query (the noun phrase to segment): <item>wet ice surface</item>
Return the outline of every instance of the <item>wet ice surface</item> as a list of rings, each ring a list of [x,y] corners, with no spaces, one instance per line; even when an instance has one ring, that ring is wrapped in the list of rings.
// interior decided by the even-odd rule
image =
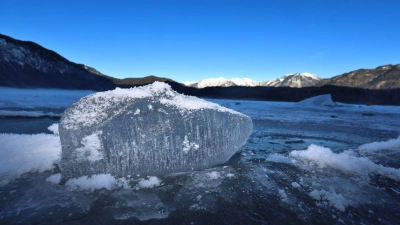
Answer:
[[[42,173],[35,172],[25,173],[0,188],[0,223],[23,223],[112,224],[118,223],[149,224],[340,224],[398,224],[400,220],[400,182],[396,176],[399,172],[400,164],[400,146],[397,141],[379,143],[377,149],[370,146],[366,149],[360,146],[369,143],[397,139],[400,134],[400,111],[398,107],[362,106],[312,107],[304,106],[294,103],[221,100],[211,100],[224,106],[239,111],[253,118],[254,130],[246,145],[225,164],[202,170],[156,177],[160,182],[150,189],[138,184],[144,181],[152,182],[150,178],[137,176],[133,177],[124,177],[130,187],[111,183],[111,189],[76,189],[46,181],[51,176],[59,173],[57,166]],[[320,147],[327,147],[329,158],[318,155]],[[351,165],[363,166],[364,170],[359,171]]]

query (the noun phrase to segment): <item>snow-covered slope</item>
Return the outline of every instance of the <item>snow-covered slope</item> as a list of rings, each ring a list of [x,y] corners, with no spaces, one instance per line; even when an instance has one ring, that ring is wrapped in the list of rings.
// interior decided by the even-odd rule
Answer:
[[[252,87],[255,86],[259,86],[259,82],[251,80],[252,79],[246,78],[237,78],[229,79],[231,80],[221,77],[217,78],[212,78],[206,79],[196,82],[184,82],[183,84],[187,86],[198,88],[213,87],[219,87],[240,86],[248,86]]]
[[[321,79],[315,75],[310,73],[297,73],[293,74],[288,74],[282,77],[272,80],[265,82],[261,82],[260,86],[281,87],[294,87],[299,88],[304,87],[313,86],[318,83]]]

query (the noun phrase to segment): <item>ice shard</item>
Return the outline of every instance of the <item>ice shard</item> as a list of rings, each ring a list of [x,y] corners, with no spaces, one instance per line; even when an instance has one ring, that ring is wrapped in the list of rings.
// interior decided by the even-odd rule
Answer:
[[[111,174],[115,176],[139,175],[157,175],[193,169],[199,169],[226,162],[246,141],[252,131],[252,120],[247,116],[219,105],[195,97],[183,95],[176,92],[166,83],[156,82],[146,86],[127,89],[117,89],[110,91],[95,93],[78,100],[66,109],[59,123],[59,130],[62,147],[62,155],[60,164],[63,180],[85,175],[100,174]]]

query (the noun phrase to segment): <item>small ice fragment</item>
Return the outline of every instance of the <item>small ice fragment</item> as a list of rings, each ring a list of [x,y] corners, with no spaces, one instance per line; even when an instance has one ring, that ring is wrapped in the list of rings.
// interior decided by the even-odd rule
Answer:
[[[53,184],[59,184],[61,180],[61,173],[56,173],[58,174],[54,174],[47,178],[46,181],[47,182],[49,182]]]
[[[287,195],[283,189],[279,189],[279,191],[278,192],[282,202],[287,202]]]
[[[220,173],[216,171],[211,171],[213,172],[207,173],[207,174],[210,179],[217,179],[221,177]]]
[[[316,200],[321,200],[321,198],[320,194],[318,190],[314,190],[310,192],[309,195]]]
[[[296,188],[300,188],[301,187],[299,183],[295,182],[293,182],[291,183],[292,187]]]

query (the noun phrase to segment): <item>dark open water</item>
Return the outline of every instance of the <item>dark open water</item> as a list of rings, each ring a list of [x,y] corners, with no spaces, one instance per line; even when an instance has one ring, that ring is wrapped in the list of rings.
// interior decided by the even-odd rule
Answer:
[[[49,133],[53,133],[48,130],[48,127],[54,123],[58,123],[59,119],[59,118],[42,117],[42,118],[19,117],[0,117],[0,133],[7,133],[26,134]]]

